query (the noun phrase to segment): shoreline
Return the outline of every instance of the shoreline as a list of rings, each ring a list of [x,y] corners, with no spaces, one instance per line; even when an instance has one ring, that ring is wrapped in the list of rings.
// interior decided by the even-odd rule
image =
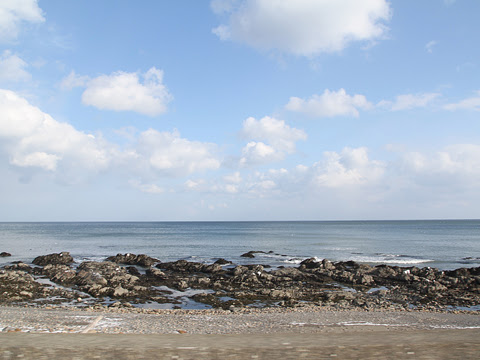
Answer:
[[[107,308],[126,312],[155,313],[170,309],[198,310],[219,309],[234,312],[255,312],[257,308],[272,309],[290,309],[309,307],[334,311],[345,310],[378,311],[473,312],[480,313],[480,267],[443,271],[428,267],[423,268],[382,265],[372,266],[351,261],[331,262],[325,259],[308,258],[296,266],[270,268],[267,264],[239,265],[221,258],[210,264],[182,260],[163,262],[144,254],[119,254],[107,257],[102,261],[84,261],[77,264],[68,252],[60,252],[36,257],[31,264],[16,261],[0,268],[0,305],[10,305],[36,307],[74,307],[101,310]],[[261,251],[250,251],[240,256],[245,259],[251,259],[260,254],[268,254]]]

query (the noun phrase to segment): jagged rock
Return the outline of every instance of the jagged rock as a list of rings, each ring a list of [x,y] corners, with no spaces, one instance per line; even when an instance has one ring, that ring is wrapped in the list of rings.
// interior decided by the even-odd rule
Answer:
[[[213,263],[215,264],[223,265],[232,264],[232,262],[222,258],[220,258]]]
[[[167,278],[166,277],[165,273],[158,269],[153,267],[152,267],[148,269],[147,269],[146,273],[148,277],[149,276],[163,279]]]
[[[262,251],[250,251],[246,253],[245,253],[239,256],[242,256],[240,257],[251,258],[255,258],[255,254],[259,253],[266,254],[266,252]],[[271,250],[269,253],[273,253]]]
[[[0,257],[10,257],[11,255],[10,253],[6,252],[1,252],[0,255]]]
[[[132,265],[136,265],[144,267],[149,267],[159,262],[159,260],[148,256],[144,254],[137,255],[129,253],[125,254],[118,254],[115,256],[110,256],[105,260],[121,264]]]
[[[299,269],[290,267],[291,268],[284,268],[272,271],[271,270],[271,275],[278,277],[285,278],[285,277],[291,279],[300,280],[305,278],[305,274],[300,270]]]
[[[19,295],[23,297],[30,298],[32,298],[33,297],[33,293],[32,292],[24,291],[20,291]]]
[[[69,252],[61,252],[61,253],[45,255],[43,256],[39,256],[34,259],[32,263],[36,265],[43,266],[50,264],[54,265],[59,264],[67,265],[73,263],[74,261],[72,257]]]
[[[322,261],[322,265],[321,267],[326,270],[333,270],[335,269],[335,265],[330,261],[326,259],[323,259]]]
[[[139,270],[134,266],[127,266],[126,269],[129,274],[136,276],[140,276],[141,274]]]
[[[237,265],[233,270],[233,276],[238,276],[242,274],[247,272],[248,270],[248,268],[244,266],[240,265]]]
[[[21,270],[30,273],[32,272],[32,268],[28,265],[22,262],[17,262],[11,265],[7,265],[3,268],[5,269],[14,270]]]
[[[208,265],[200,263],[194,262],[189,262],[185,260],[178,260],[178,261],[166,263],[162,263],[156,266],[156,267],[160,269],[169,270],[182,273],[213,273],[224,272],[223,268],[218,264],[212,264]]]
[[[255,258],[254,251],[250,251],[250,252],[245,253],[241,255],[241,257],[250,258]]]
[[[184,290],[188,288],[188,283],[186,281],[182,280],[177,282],[176,287],[180,290]]]
[[[66,284],[74,284],[76,276],[76,272],[68,266],[62,264],[58,265],[58,264],[52,265],[54,264],[49,264],[43,267],[42,273],[47,276],[53,281],[57,283],[65,285]]]
[[[322,265],[322,263],[315,258],[309,258],[304,260],[300,263],[300,267],[306,268],[307,269],[311,269],[320,268]]]
[[[223,271],[222,265],[218,264],[215,263],[210,265],[205,265],[202,270],[202,272],[207,273],[215,273]]]
[[[129,293],[129,291],[120,286],[117,286],[114,290],[113,296],[118,297],[123,297],[128,295]]]
[[[145,273],[137,268],[147,256],[128,254],[109,257],[115,261],[95,262],[85,261],[75,270],[66,264],[57,264],[59,253],[39,258],[47,262],[43,267],[30,267],[22,262],[4,266],[0,271],[0,303],[33,303],[47,298],[51,301],[65,301],[49,298],[54,294],[62,299],[70,297],[79,298],[78,289],[95,297],[94,302],[101,303],[106,296],[134,302],[171,302],[179,305],[180,301],[171,296],[188,296],[188,292],[177,295],[174,291],[167,295],[168,291],[165,287],[183,291],[188,288],[215,291],[215,294],[199,295],[194,298],[210,306],[227,309],[232,305],[238,308],[252,304],[291,306],[304,303],[326,304],[339,309],[361,307],[367,309],[406,309],[412,305],[425,309],[445,308],[449,306],[471,306],[480,303],[480,267],[443,271],[430,268],[402,267],[385,265],[373,267],[351,261],[332,263],[325,259],[318,261],[314,258],[307,259],[297,267],[283,267],[267,271],[263,265],[243,265],[222,267],[219,260],[212,265],[182,260],[166,263],[155,263],[147,267]],[[36,282],[33,276],[48,276],[52,281],[73,288],[69,290]],[[119,265],[116,261],[127,262],[127,267]],[[80,293],[82,299],[88,296]]]

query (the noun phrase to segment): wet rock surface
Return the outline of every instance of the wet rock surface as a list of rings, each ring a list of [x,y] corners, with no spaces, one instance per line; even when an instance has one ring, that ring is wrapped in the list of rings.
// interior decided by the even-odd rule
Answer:
[[[137,255],[129,253],[122,255],[123,254],[118,254],[114,256],[109,257],[105,260],[121,264],[134,265],[145,267],[153,266],[152,265],[159,262],[159,260],[148,256],[144,254]]]
[[[54,265],[59,264],[66,264],[64,265],[70,264],[74,262],[73,258],[70,254],[69,252],[60,252],[62,253],[45,255],[36,257],[33,261],[33,264],[41,266],[44,266],[50,264]]]
[[[360,308],[365,310],[386,309],[450,310],[458,308],[478,310],[480,303],[480,267],[442,271],[432,268],[402,267],[384,265],[372,266],[351,261],[334,262],[312,258],[302,261],[298,267],[282,267],[273,269],[262,265],[236,265],[224,259],[208,264],[183,260],[163,263],[146,255],[118,254],[100,262],[90,261],[74,264],[70,254],[65,252],[37,257],[33,262],[34,266],[20,262],[4,266],[0,271],[0,304],[68,304],[74,306],[99,306],[169,308],[221,308],[233,311],[246,307],[296,307],[308,304],[344,309]]]

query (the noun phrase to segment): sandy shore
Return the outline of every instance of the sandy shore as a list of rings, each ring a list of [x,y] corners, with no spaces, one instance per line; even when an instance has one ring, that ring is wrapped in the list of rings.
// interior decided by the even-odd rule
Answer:
[[[241,309],[237,312],[221,310],[159,310],[144,313],[131,311],[108,309],[95,311],[75,309],[58,309],[7,307],[0,307],[0,330],[5,333],[10,331],[44,333],[77,333],[89,331],[98,333],[171,334],[185,333],[190,334],[254,334],[277,333],[309,333],[339,331],[347,331],[360,328],[370,331],[381,329],[391,331],[402,329],[418,330],[449,329],[480,329],[480,315],[473,313],[402,311],[362,311],[348,310],[340,311],[324,310],[320,307],[306,306],[302,308],[284,309]]]
[[[128,359],[148,358],[171,359],[230,359],[275,358],[279,359],[368,358],[465,359],[477,359],[480,353],[480,316],[475,314],[434,313],[413,311],[383,312],[349,311],[327,311],[317,308],[310,308],[237,312],[210,310],[192,311],[178,310],[149,313],[8,307],[0,307],[0,356],[4,359],[24,358],[47,359],[86,359],[96,357],[111,359],[123,358]]]

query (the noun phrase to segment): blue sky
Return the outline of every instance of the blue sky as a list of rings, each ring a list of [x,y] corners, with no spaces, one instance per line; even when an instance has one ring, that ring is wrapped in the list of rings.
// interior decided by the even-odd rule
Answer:
[[[388,1],[384,0],[212,0],[144,1],[0,0],[0,221],[219,220],[302,220],[480,218],[480,49],[478,45],[480,2],[473,0]]]

